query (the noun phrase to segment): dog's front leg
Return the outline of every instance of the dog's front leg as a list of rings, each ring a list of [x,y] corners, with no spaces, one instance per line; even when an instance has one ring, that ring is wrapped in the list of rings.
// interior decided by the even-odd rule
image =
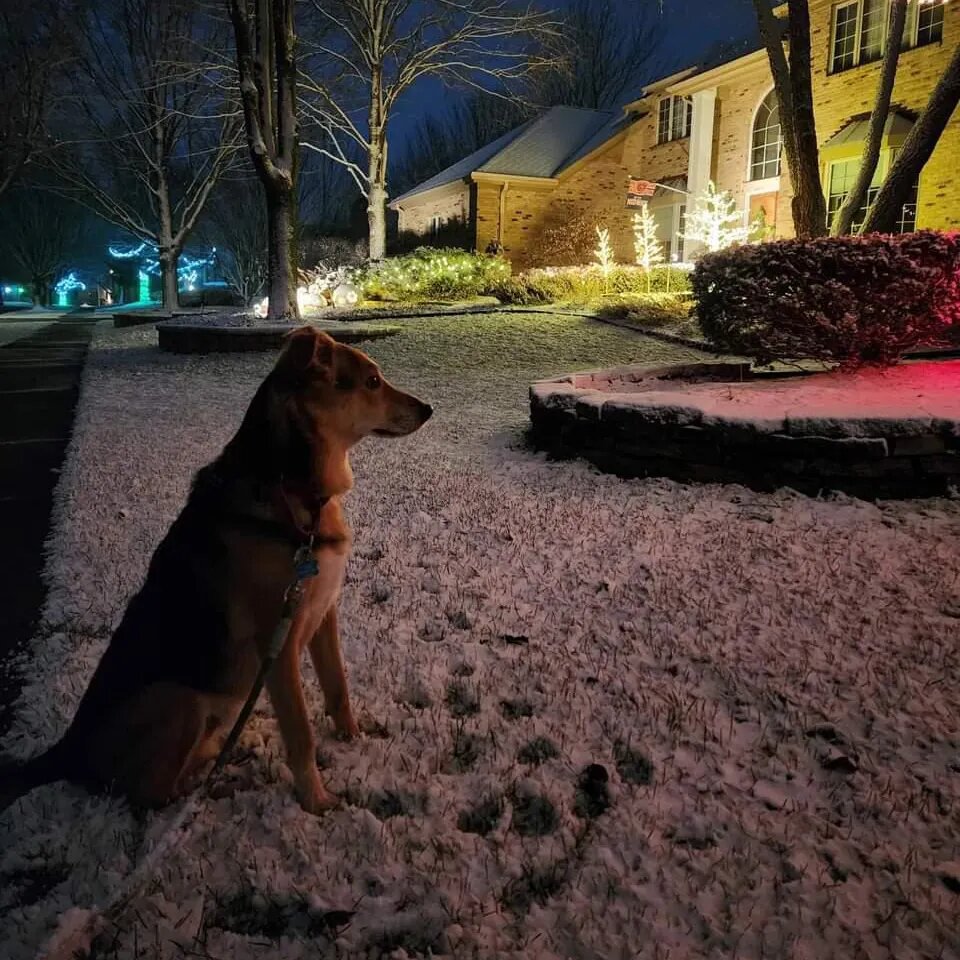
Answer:
[[[336,606],[335,602],[326,615],[320,627],[310,641],[310,653],[324,694],[326,711],[332,718],[336,730],[341,736],[351,738],[359,736],[359,729],[352,712],[339,636]]]
[[[267,685],[287,752],[288,763],[294,778],[296,794],[301,805],[308,813],[319,814],[336,806],[339,801],[324,786],[317,769],[315,755],[316,747],[305,704],[300,671],[300,656],[301,646],[292,630],[283,651],[268,675]]]

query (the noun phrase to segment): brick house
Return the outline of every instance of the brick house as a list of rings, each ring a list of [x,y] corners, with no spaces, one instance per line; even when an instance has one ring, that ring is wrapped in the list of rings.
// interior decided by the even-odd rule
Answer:
[[[765,50],[755,49],[722,63],[694,66],[648,85],[637,99],[616,112],[553,108],[395,199],[390,206],[398,211],[400,229],[428,236],[454,220],[464,223],[477,251],[497,241],[517,268],[547,264],[540,240],[549,226],[575,219],[608,226],[618,260],[632,261],[632,211],[626,201],[628,179],[638,178],[659,184],[649,203],[666,251],[675,260],[689,259],[696,251],[682,236],[687,204],[712,180],[720,190],[730,191],[749,222],[761,214],[770,234],[785,238],[793,233],[790,210],[791,188],[781,154],[778,112]],[[888,0],[810,0],[814,95],[824,189],[830,212],[836,211],[857,174],[884,49]],[[960,2],[909,0],[907,27],[875,184],[875,191],[960,40]],[[960,110],[951,119],[901,217],[900,228],[960,229],[960,180],[952,171],[960,155]]]

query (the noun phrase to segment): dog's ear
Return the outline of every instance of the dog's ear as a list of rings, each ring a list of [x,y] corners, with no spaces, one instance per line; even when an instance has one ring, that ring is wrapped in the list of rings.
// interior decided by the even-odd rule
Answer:
[[[304,325],[293,330],[286,336],[284,349],[277,363],[276,369],[283,379],[298,380],[307,375],[322,375],[326,372],[332,372],[335,342],[330,336],[310,325]]]

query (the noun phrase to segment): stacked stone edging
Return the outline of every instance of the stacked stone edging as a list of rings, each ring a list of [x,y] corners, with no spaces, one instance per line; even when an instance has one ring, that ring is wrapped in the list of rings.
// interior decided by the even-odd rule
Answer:
[[[868,498],[942,495],[960,483],[960,423],[928,417],[858,420],[855,428],[843,421],[814,418],[774,419],[767,423],[704,414],[693,402],[685,407],[682,389],[670,405],[640,404],[627,392],[610,392],[611,381],[694,379],[738,382],[771,376],[751,370],[750,364],[708,363],[666,367],[641,365],[567,376],[533,383],[529,394],[534,445],[560,456],[585,458],[603,470],[625,477],[665,476],[682,481],[738,483],[764,490],[787,486],[812,494],[833,489]]]

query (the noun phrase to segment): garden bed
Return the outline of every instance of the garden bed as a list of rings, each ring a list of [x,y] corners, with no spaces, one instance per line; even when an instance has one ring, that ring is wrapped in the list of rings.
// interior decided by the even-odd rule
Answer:
[[[294,324],[229,325],[214,323],[170,321],[156,324],[159,349],[175,353],[236,353],[279,349],[285,337],[294,328]],[[355,343],[386,338],[399,333],[401,328],[395,325],[338,323],[334,324],[314,324],[336,340],[343,343]]]
[[[833,488],[861,496],[924,496],[942,493],[960,482],[960,361],[925,362],[854,374],[757,372],[747,364],[727,363],[662,366],[637,365],[566,376],[533,383],[529,402],[535,443],[560,455],[583,456],[604,470],[624,476],[666,476],[685,481],[734,482],[764,490],[787,486],[811,493]]]

